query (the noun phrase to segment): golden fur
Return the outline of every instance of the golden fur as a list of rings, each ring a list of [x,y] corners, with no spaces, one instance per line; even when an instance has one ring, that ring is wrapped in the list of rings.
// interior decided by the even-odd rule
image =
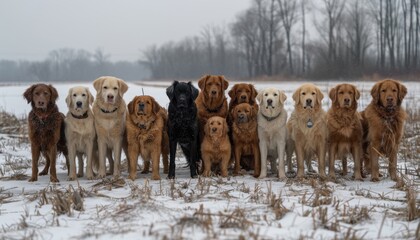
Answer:
[[[157,103],[153,97],[149,96],[136,96],[128,105],[128,112],[126,124],[128,149],[129,169],[129,178],[133,181],[136,177],[137,160],[139,155],[139,153],[144,161],[144,168],[142,173],[148,173],[150,168],[150,161],[152,161],[152,180],[160,180],[159,169],[159,162],[161,154],[164,167],[164,173],[168,173],[169,138],[166,130],[167,114],[166,110]]]
[[[285,166],[284,159],[287,135],[286,123],[287,121],[287,112],[284,108],[284,103],[287,98],[284,92],[274,88],[268,88],[259,92],[257,98],[260,105],[258,116],[258,128],[259,144],[261,155],[261,173],[259,178],[264,178],[267,174],[267,159],[271,161],[271,169],[273,173],[277,174],[280,179],[286,179],[285,170]],[[277,168],[275,163],[277,158],[279,159],[278,168]]]
[[[121,153],[125,139],[125,133],[126,113],[127,109],[126,104],[123,98],[124,93],[128,90],[127,84],[121,79],[109,76],[105,76],[97,79],[92,83],[97,92],[97,94],[92,108],[95,118],[95,127],[97,136],[99,156],[99,166],[98,177],[102,178],[106,176],[106,168],[105,163],[107,151],[112,151],[115,162],[111,159],[109,159],[110,165],[110,174],[113,174],[115,178],[120,176]]]
[[[329,176],[333,181],[335,177],[334,163],[336,159],[341,159],[343,162],[343,175],[347,175],[347,164],[346,155],[351,154],[355,163],[354,166],[354,176],[356,180],[362,180],[361,171],[362,138],[363,132],[360,116],[357,110],[357,101],[360,97],[360,93],[354,85],[348,84],[340,84],[330,90],[329,96],[332,101],[332,105],[327,114],[327,122],[329,134]]]
[[[242,103],[233,108],[232,140],[232,145],[234,153],[235,161],[234,175],[240,174],[239,173],[241,165],[245,168],[252,169],[254,170],[254,177],[259,177],[261,165],[259,143],[257,129],[257,116],[255,115],[255,111],[251,105],[247,103]]]
[[[201,145],[201,151],[204,167],[203,176],[207,177],[210,176],[210,172],[213,164],[219,164],[220,171],[222,177],[228,177],[228,166],[231,155],[231,144],[228,135],[228,127],[225,118],[215,116],[210,118],[209,118],[204,128],[205,135],[203,141]]]
[[[94,98],[87,87],[77,87],[69,88],[68,96],[66,98],[66,102],[69,110],[65,119],[65,132],[69,156],[69,180],[76,180],[76,171],[75,158],[78,157],[78,172],[77,177],[83,177],[83,155],[85,155],[87,159],[86,174],[88,179],[93,179],[94,177],[92,164],[98,165],[97,160],[97,150],[96,133],[94,123],[94,117],[90,107],[94,100]]]
[[[379,181],[379,168],[378,159],[380,155],[383,156],[388,157],[388,169],[391,179],[395,181],[398,179],[396,170],[397,162],[397,153],[404,131],[404,125],[407,115],[405,111],[401,106],[403,100],[407,93],[407,88],[397,80],[387,79],[377,82],[371,89],[372,100],[363,113],[364,121],[367,126],[367,141],[369,144],[365,150],[369,158],[365,158],[365,163],[364,163],[368,170],[370,165],[371,173],[371,181]]]
[[[326,113],[322,108],[322,100],[324,96],[318,87],[311,83],[307,83],[300,86],[294,93],[292,97],[295,102],[294,109],[288,121],[289,137],[287,151],[289,161],[291,159],[290,155],[295,149],[297,161],[297,177],[301,179],[304,175],[304,160],[310,160],[315,154],[318,159],[318,172],[321,178],[322,179],[326,179],[325,168],[325,162],[327,143],[328,133],[326,119]],[[293,147],[290,146],[289,142],[292,142]]]

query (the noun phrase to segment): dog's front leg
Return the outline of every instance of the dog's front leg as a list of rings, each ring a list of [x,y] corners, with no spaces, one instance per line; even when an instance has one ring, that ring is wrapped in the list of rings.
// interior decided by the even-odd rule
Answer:
[[[170,139],[169,144],[170,142],[170,158],[169,169],[168,178],[170,179],[174,179],[175,177],[175,157],[176,153],[177,141],[173,139]]]
[[[107,149],[106,143],[98,138],[98,143],[99,161],[99,165],[98,178],[105,178],[106,176],[106,155],[108,150]]]
[[[29,182],[37,181],[38,177],[38,163],[40,155],[40,147],[34,144],[31,144],[32,162],[32,175],[30,179],[29,178]]]
[[[278,165],[278,178],[281,179],[286,179],[285,168],[285,160],[284,162],[285,154],[286,142],[285,138],[284,141],[280,140],[277,144],[278,160],[279,160]]]
[[[266,177],[267,175],[267,157],[268,153],[266,141],[267,140],[263,139],[262,140],[263,136],[259,136],[260,142],[259,140],[259,144],[261,155],[261,171],[259,177],[261,179]],[[264,131],[259,129],[260,131]]]

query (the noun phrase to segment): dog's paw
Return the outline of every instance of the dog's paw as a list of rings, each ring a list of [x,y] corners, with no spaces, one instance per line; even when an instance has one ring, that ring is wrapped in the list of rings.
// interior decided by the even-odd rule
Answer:
[[[43,176],[48,174],[48,171],[46,170],[44,170],[40,172],[39,175],[39,176]]]
[[[151,179],[154,180],[161,180],[160,176],[158,175],[152,175]]]
[[[69,176],[67,180],[69,181],[73,181],[76,180],[76,176]]]
[[[378,177],[372,177],[371,180],[373,182],[379,182],[380,180],[380,178]]]
[[[59,181],[57,177],[51,176],[50,177],[50,182],[58,183]]]
[[[33,176],[27,181],[32,182],[33,182],[37,181],[37,176]]]

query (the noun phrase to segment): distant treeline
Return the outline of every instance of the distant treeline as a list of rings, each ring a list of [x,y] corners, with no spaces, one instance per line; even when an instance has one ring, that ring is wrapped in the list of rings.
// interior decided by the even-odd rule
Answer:
[[[32,82],[37,81],[48,82],[63,81],[61,82],[78,81],[91,81],[100,76],[107,75],[117,76],[125,80],[139,80],[149,78],[150,74],[147,68],[143,66],[138,62],[120,61],[112,63],[109,59],[109,55],[105,54],[103,50],[98,49],[93,53],[83,50],[77,50],[65,48],[52,51],[44,61],[20,61],[0,60],[0,82]]]
[[[226,27],[212,26],[205,27],[200,34],[178,42],[169,42],[161,46],[152,46],[145,50],[142,62],[150,69],[152,78],[160,79],[173,78],[196,78],[204,73],[223,74],[232,77],[241,77],[254,78],[264,76],[291,76],[323,79],[344,77],[355,78],[371,74],[390,75],[420,74],[420,0],[319,0],[315,1],[305,0],[252,0],[251,7],[236,17],[234,21]],[[315,30],[309,33],[308,26]]]

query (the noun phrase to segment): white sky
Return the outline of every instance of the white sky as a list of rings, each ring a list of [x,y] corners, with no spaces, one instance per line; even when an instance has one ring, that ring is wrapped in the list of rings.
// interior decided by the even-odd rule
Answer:
[[[44,60],[50,51],[62,48],[84,49],[93,53],[95,49],[102,48],[107,54],[111,54],[111,60],[128,60],[133,61],[140,58],[142,50],[154,44],[160,45],[169,41],[178,41],[186,37],[199,35],[205,26],[212,25],[221,26],[230,24],[238,14],[250,6],[251,0],[0,0],[0,59],[21,60]]]

